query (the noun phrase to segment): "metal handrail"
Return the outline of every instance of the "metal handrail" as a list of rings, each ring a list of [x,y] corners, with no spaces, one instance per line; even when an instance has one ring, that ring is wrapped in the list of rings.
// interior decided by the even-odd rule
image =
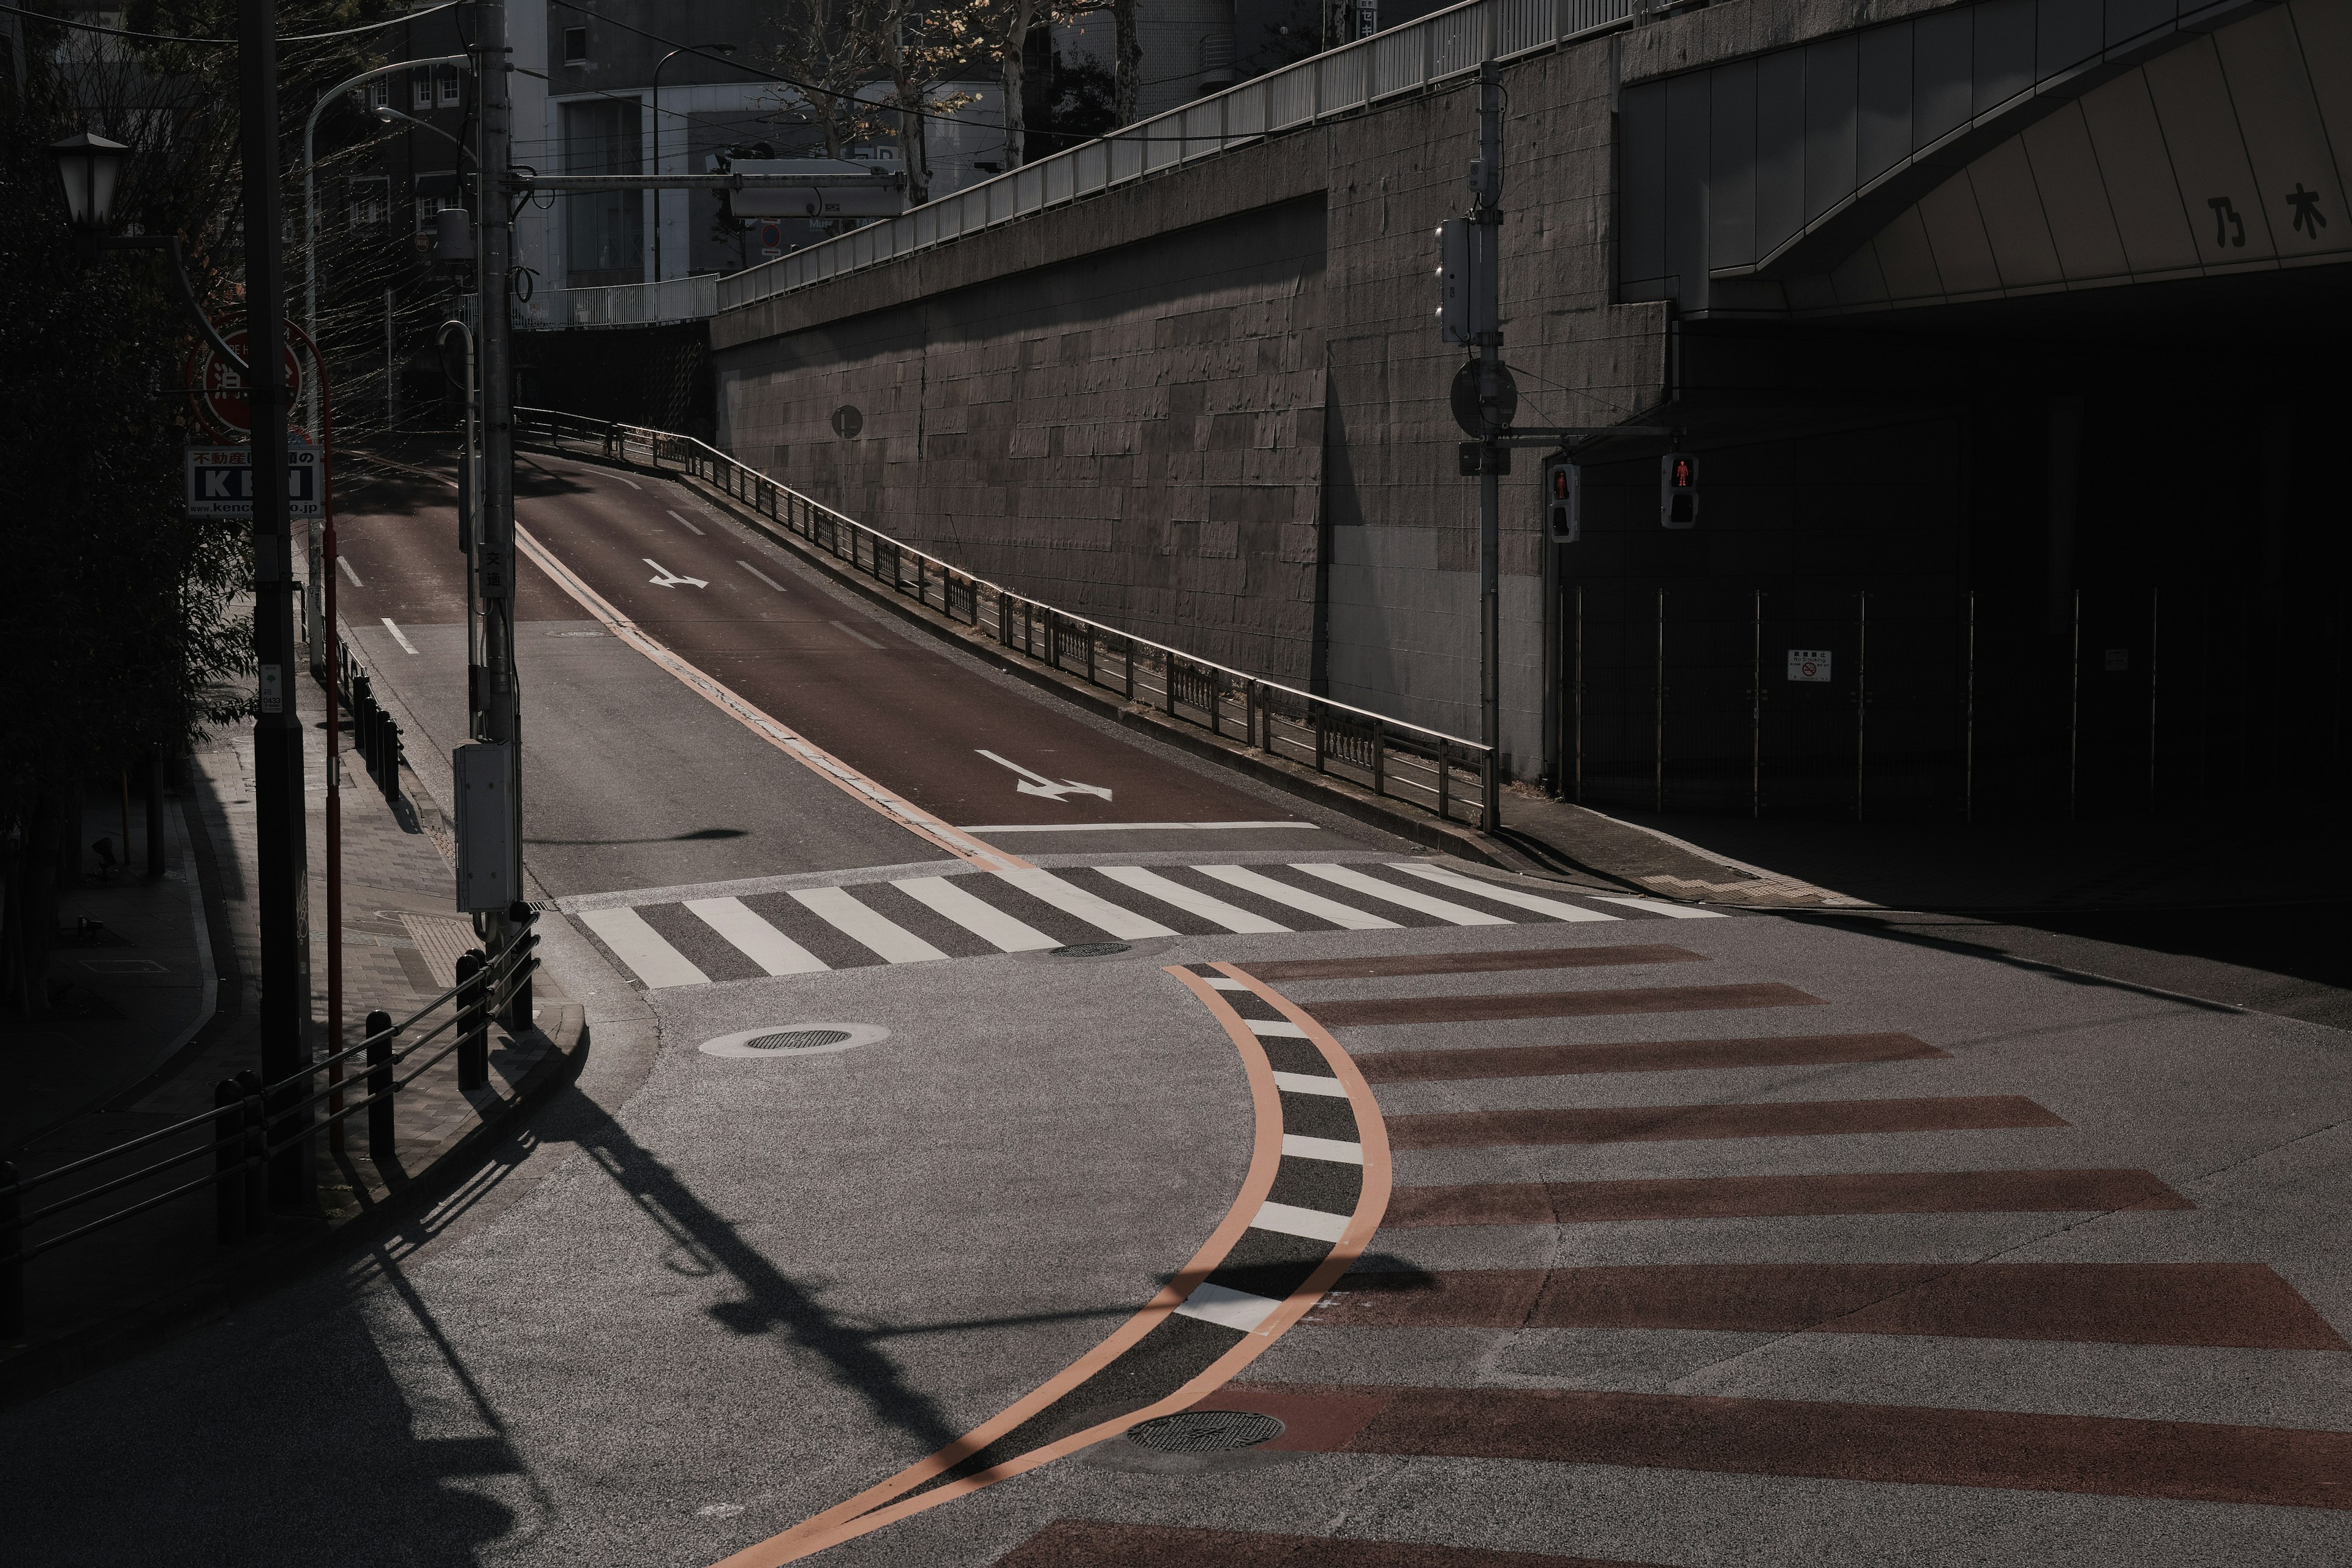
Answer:
[[[463,979],[402,1020],[370,1032],[355,1045],[310,1062],[277,1082],[246,1087],[241,1098],[58,1166],[20,1178],[0,1164],[0,1271],[15,1271],[26,1260],[192,1191],[247,1173],[274,1153],[310,1137],[412,1083],[426,1069],[483,1032],[538,967],[536,933],[525,929],[490,955],[481,973]],[[451,1014],[387,1059],[366,1063],[374,1071],[406,1063],[428,1043],[455,1028],[457,1037],[387,1089],[372,1093],[317,1121],[307,1121],[279,1136],[266,1136],[259,1146],[207,1175],[30,1246],[22,1245],[22,1233],[45,1219],[148,1179],[182,1163],[217,1153],[218,1142],[205,1142],[25,1213],[23,1195],[169,1140],[212,1126],[218,1140],[224,1118],[244,1122],[249,1101],[260,1100],[262,1123],[279,1125],[348,1088],[345,1080],[311,1088],[328,1069],[392,1043],[431,1014],[446,1007]],[[11,1304],[0,1299],[0,1318]]]
[[[718,279],[714,304],[722,312],[940,245],[1287,132],[1302,130],[1387,99],[1475,71],[1485,59],[1510,59],[1621,27],[1652,9],[1654,0],[1465,0],[1451,8],[1345,45],[1001,174],[976,185]]]
[[[1376,793],[1454,820],[1456,805],[1481,812],[1496,755],[1484,745],[1228,667],[1023,595],[856,521],[770,478],[694,437],[544,409],[519,407],[513,411],[519,437],[541,430],[551,446],[569,439],[598,443],[603,456],[672,467],[709,480],[826,552],[876,577],[906,593],[911,563],[914,593],[928,609],[934,572],[940,580],[940,610],[1013,651],[1063,670],[1063,640],[1074,630],[1084,632],[1084,679],[1139,701],[1152,691],[1138,676],[1138,652],[1153,654],[1161,669],[1156,705],[1164,715],[1227,735],[1228,708],[1238,708],[1243,738],[1249,746],[1309,764],[1319,773],[1368,784]],[[1106,679],[1102,653],[1117,656],[1118,680]],[[1457,764],[1472,787],[1457,793]],[[993,599],[993,615],[982,614],[982,599]],[[1207,715],[1204,721],[1179,710],[1187,708]],[[955,602],[959,588],[967,602],[961,614]],[[1034,651],[1041,627],[1046,651]],[[1301,732],[1283,735],[1277,724]]]

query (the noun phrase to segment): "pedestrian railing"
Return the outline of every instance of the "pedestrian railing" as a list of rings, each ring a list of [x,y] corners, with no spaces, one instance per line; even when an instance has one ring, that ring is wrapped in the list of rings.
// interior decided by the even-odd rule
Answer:
[[[352,716],[354,749],[388,802],[397,803],[401,794],[399,770],[404,758],[401,730],[387,710],[373,697],[372,679],[365,668],[352,654],[348,645],[337,638],[341,699]]]
[[[341,1147],[343,1124],[363,1115],[370,1157],[381,1166],[394,1162],[398,1096],[454,1053],[461,1091],[488,1087],[490,1025],[503,1015],[512,1033],[529,1026],[537,935],[530,905],[518,903],[509,910],[507,939],[489,952],[477,950],[459,958],[457,984],[401,1021],[380,1010],[368,1014],[362,1040],[271,1084],[249,1069],[215,1085],[215,1109],[30,1176],[0,1161],[0,1342],[23,1336],[27,1263],[150,1211],[210,1194],[216,1242],[229,1244],[265,1227],[273,1204],[309,1206],[313,1153],[321,1137]]]
[[[606,458],[679,471],[709,482],[814,548],[950,618],[973,626],[1004,648],[1159,710],[1165,716],[1453,820],[1492,828],[1482,817],[1496,755],[1485,746],[1240,671],[1023,596],[845,516],[690,437],[540,409],[515,409],[517,436],[561,448],[591,447]]]
[[[1654,0],[1467,0],[1446,10],[1361,39],[1013,170],[974,186],[717,280],[714,302],[719,310],[737,308],[939,245],[1184,165],[1475,72],[1486,58],[1507,59],[1619,26],[1653,9]]]

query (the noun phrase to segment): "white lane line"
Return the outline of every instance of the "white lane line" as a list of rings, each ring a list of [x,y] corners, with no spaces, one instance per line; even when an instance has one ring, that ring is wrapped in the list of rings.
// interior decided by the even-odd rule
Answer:
[[[1261,1037],[1307,1038],[1306,1031],[1301,1026],[1287,1021],[1273,1020],[1244,1019],[1253,1033]]]
[[[1292,929],[1184,886],[1145,868],[1132,866],[1108,866],[1097,868],[1105,877],[1217,924],[1231,932],[1247,934],[1283,933]]]
[[[1027,863],[952,826],[896,794],[784,725],[637,627],[523,528],[517,527],[517,544],[553,582],[618,637],[761,739],[873,810],[960,858],[994,869]]]
[[[787,591],[784,586],[769,577],[749,563],[739,559],[737,563],[741,566],[754,577],[779,593],[783,593]]]
[[[1336,1243],[1343,1238],[1350,1216],[1266,1201],[1251,1222],[1254,1228],[1316,1240]]]
[[[705,531],[674,510],[665,509],[670,516],[698,536],[706,536]]]
[[[671,988],[709,984],[709,977],[650,926],[633,908],[586,911],[578,917],[618,956],[626,963],[648,988]]]
[[[1172,929],[1108,901],[1067,882],[1042,868],[1034,867],[996,872],[1007,884],[1081,920],[1116,938],[1126,939],[1177,935]]]
[[[945,960],[948,955],[920,938],[864,906],[839,887],[792,890],[790,896],[841,931],[892,963]]]
[[[946,878],[930,877],[898,879],[893,884],[927,907],[1004,952],[1042,951],[1063,945],[1059,941],[989,905]]]
[[[1219,1286],[1206,1281],[1197,1285],[1185,1301],[1173,1309],[1174,1314],[1200,1320],[1244,1332],[1253,1332],[1283,1304],[1275,1300]]]
[[[337,564],[354,587],[363,587],[364,585],[347,556],[337,555]]]
[[[1127,822],[968,826],[961,830],[974,833],[1041,833],[1223,830],[1296,828],[1318,831],[1318,824],[1297,820],[1266,821]]]
[[[1301,890],[1240,866],[1202,865],[1192,868],[1203,874],[1276,902],[1320,918],[1347,930],[1400,929],[1399,923],[1308,891]]]
[[[740,901],[732,897],[686,901],[685,907],[772,976],[827,971],[831,966],[797,943]]]
[[[1362,1145],[1359,1142],[1286,1133],[1283,1137],[1282,1153],[1288,1156],[1360,1165],[1363,1162]]]
[[[625,476],[615,473],[611,476],[617,479],[633,489],[642,492],[644,487]]]
[[[1731,918],[1726,911],[1699,909],[1636,897],[1594,894],[1595,899],[1670,918],[1693,919]]]
[[[1623,918],[1464,876],[1437,867],[1413,863],[1389,863],[1389,868],[1450,888],[1543,913],[1563,921],[1616,921]]]
[[[886,645],[865,635],[845,622],[835,621],[830,623],[857,642],[870,648],[882,649]]]
[[[1425,913],[1456,925],[1474,926],[1506,925],[1516,923],[1507,919],[1385,883],[1343,866],[1318,863],[1294,863],[1292,868],[1370,896]]]
[[[1279,1089],[1340,1099],[1348,1099],[1346,1088],[1339,1079],[1325,1075],[1301,1074],[1276,1070],[1272,1076]]]
[[[408,654],[416,655],[419,651],[389,616],[382,617],[382,624],[385,626],[395,640]]]

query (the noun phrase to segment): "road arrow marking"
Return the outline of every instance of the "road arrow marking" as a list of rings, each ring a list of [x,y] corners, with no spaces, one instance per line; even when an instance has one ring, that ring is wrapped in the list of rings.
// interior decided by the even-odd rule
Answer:
[[[699,588],[708,587],[707,580],[674,574],[651,558],[641,558],[659,574],[649,580],[655,585],[667,586],[687,584]]]
[[[1089,795],[1108,802],[1114,797],[1111,789],[1066,780],[1058,783],[988,750],[981,749],[979,754],[1023,776],[1024,781],[1015,785],[1019,793],[1058,800],[1069,794]]]

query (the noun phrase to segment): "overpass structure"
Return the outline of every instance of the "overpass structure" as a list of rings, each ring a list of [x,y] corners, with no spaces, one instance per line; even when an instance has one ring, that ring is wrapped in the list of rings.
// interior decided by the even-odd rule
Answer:
[[[2320,0],[1724,1],[1672,12],[1627,0],[1474,0],[717,284],[711,327],[721,442],[742,461],[947,559],[1110,624],[1414,722],[1464,733],[1476,703],[1475,491],[1457,473],[1445,391],[1459,361],[1433,330],[1433,227],[1465,206],[1477,63],[1506,62],[1504,338],[1527,423],[1665,426],[1589,450],[1585,539],[1543,544],[1530,472],[1506,481],[1504,742],[1511,773],[1617,805],[1779,813],[2140,810],[2319,778],[2340,744],[2331,682],[2347,647],[2336,573],[2346,492],[2316,454],[2336,413],[2352,236],[2342,169],[2352,153],[2352,14]],[[1657,527],[1655,459],[1671,442],[1700,455],[1705,509],[1694,531]]]

